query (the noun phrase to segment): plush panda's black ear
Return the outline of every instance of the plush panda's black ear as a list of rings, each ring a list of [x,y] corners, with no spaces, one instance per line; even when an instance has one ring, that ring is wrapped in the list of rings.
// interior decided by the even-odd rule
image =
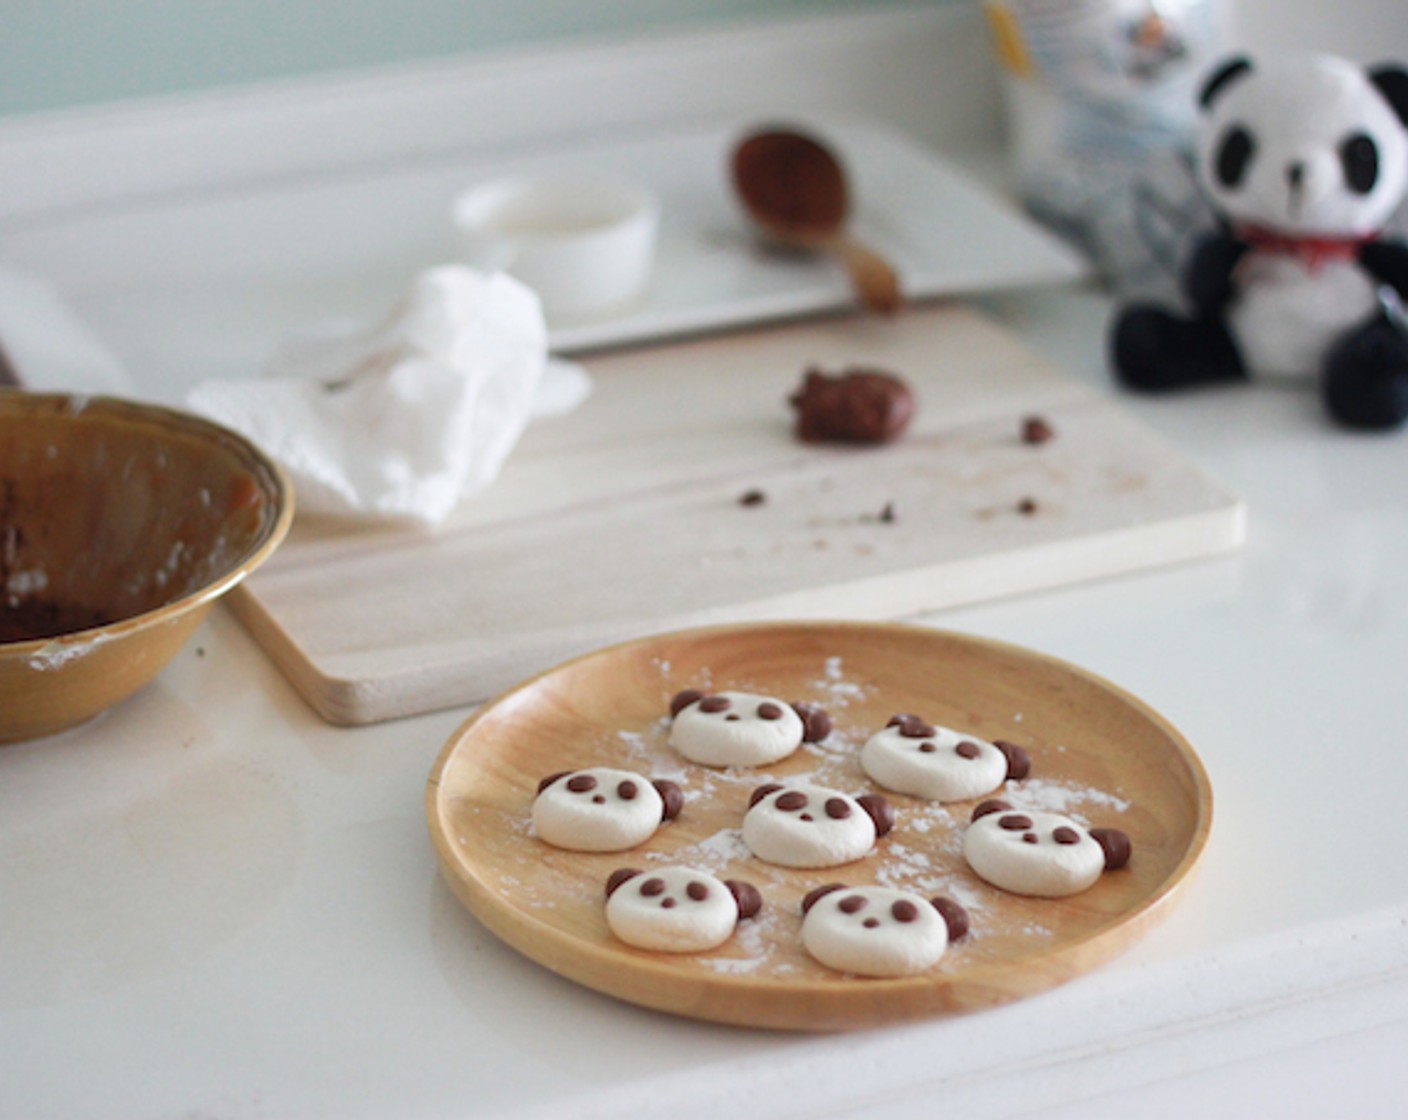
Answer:
[[[1238,55],[1230,58],[1221,64],[1204,82],[1198,101],[1200,108],[1206,110],[1210,108],[1217,97],[1229,84],[1252,71],[1252,63],[1245,55]]]
[[[1405,126],[1408,127],[1408,71],[1398,64],[1384,64],[1368,70],[1368,77],[1389,103]]]

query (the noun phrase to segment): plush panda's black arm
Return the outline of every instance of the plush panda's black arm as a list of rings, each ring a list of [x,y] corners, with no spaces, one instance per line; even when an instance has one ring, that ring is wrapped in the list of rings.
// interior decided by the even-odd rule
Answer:
[[[1401,298],[1408,299],[1408,244],[1395,240],[1378,240],[1366,244],[1359,250],[1359,259],[1362,266],[1380,282],[1394,288]]]
[[[1184,293],[1196,318],[1207,318],[1219,315],[1233,294],[1232,273],[1249,247],[1224,229],[1200,239],[1183,275]]]

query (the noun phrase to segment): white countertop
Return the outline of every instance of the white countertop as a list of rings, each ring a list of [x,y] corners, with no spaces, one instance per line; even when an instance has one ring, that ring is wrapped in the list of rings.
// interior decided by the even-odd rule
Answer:
[[[1160,925],[1118,960],[1049,993],[979,1014],[832,1037],[771,1034],[701,1024],[641,1010],[568,983],[506,948],[473,919],[439,877],[424,818],[425,781],[438,752],[469,711],[459,709],[354,730],[327,726],[308,708],[229,613],[221,607],[151,687],[87,727],[44,741],[0,748],[0,1118],[136,1117],[253,1120],[257,1118],[619,1117],[666,1109],[675,1117],[966,1116],[1401,1115],[1408,1039],[1408,836],[1401,824],[1399,790],[1408,784],[1408,435],[1358,436],[1331,429],[1310,394],[1248,387],[1153,400],[1120,395],[1105,374],[1100,342],[1107,303],[1077,288],[987,297],[978,304],[1078,378],[1111,395],[1247,502],[1248,543],[1222,558],[926,616],[924,622],[1016,643],[1066,659],[1127,689],[1167,717],[1199,751],[1217,796],[1213,834],[1199,873]]]
[[[0,932],[0,1116],[380,1117],[630,1115],[634,1104],[671,1099],[679,1116],[711,1116],[745,1104],[749,1115],[926,1115],[935,1101],[960,1103],[972,1115],[1006,1115],[1083,1101],[1082,1115],[1119,1102],[1219,1098],[1231,1086],[1248,1102],[1273,1068],[1288,1115],[1351,1084],[1364,1111],[1388,1113],[1404,1075],[1389,1055],[1408,1032],[1408,843],[1400,829],[1398,788],[1408,779],[1408,694],[1400,680],[1408,651],[1408,460],[1401,437],[1359,437],[1330,430],[1307,395],[1250,389],[1126,403],[1248,501],[1250,540],[1233,557],[945,613],[925,621],[1025,645],[1092,669],[1146,700],[1188,735],[1209,770],[1218,802],[1213,837],[1200,874],[1162,925],[1117,962],[1046,995],[975,1016],[836,1037],[779,1036],[703,1025],[643,1011],[573,986],[503,947],[467,914],[439,878],[423,818],[424,782],[437,753],[467,712],[453,711],[350,731],[323,724],[222,609],[149,689],[81,731],[0,751]],[[1104,302],[1072,291],[993,298],[985,307],[1107,392],[1094,341]]]

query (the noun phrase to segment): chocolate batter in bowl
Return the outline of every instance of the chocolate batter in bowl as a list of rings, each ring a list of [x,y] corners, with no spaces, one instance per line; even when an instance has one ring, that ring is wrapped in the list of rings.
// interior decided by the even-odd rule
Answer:
[[[191,415],[117,400],[0,391],[0,742],[32,738],[78,724],[140,688],[171,658],[216,599],[266,559],[286,533],[292,518],[292,492],[278,467],[240,437]]]

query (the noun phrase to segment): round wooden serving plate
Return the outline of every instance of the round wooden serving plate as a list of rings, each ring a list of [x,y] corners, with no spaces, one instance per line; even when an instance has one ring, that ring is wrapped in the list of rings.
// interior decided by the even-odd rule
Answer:
[[[1116,956],[1163,913],[1203,852],[1211,824],[1212,790],[1197,756],[1178,732],[1141,702],[1101,679],[1058,660],[992,641],[906,625],[821,622],[726,626],[650,637],[589,654],[529,680],[478,711],[448,742],[429,779],[428,822],[442,870],[460,899],[494,933],[532,959],[576,982],[631,1002],[698,1019],[777,1029],[831,1030],[970,1011],[1046,990]],[[773,867],[750,857],[738,834],[750,791],[767,779],[805,776],[852,793],[875,791],[857,762],[860,745],[899,711],[1030,749],[1033,773],[998,794],[1020,807],[1058,809],[1090,825],[1121,827],[1133,841],[1132,862],[1071,899],[1022,898],[987,886],[966,868],[960,849],[972,802],[939,806],[891,793],[899,823],[869,857],[843,867],[806,872]],[[956,898],[971,912],[972,932],[927,973],[895,980],[866,979],[833,972],[811,960],[800,947],[800,900],[809,888],[826,882],[881,883]],[[638,951],[615,940],[603,920],[604,883],[618,866],[645,868],[676,861],[758,885],[765,909],[713,953],[679,955]],[[836,723],[831,737],[761,771],[716,771],[686,763],[667,746],[669,698],[688,687],[753,691],[826,706]],[[528,820],[538,781],[549,773],[605,764],[679,782],[686,794],[684,812],[637,849],[613,855],[556,850],[533,837]]]

